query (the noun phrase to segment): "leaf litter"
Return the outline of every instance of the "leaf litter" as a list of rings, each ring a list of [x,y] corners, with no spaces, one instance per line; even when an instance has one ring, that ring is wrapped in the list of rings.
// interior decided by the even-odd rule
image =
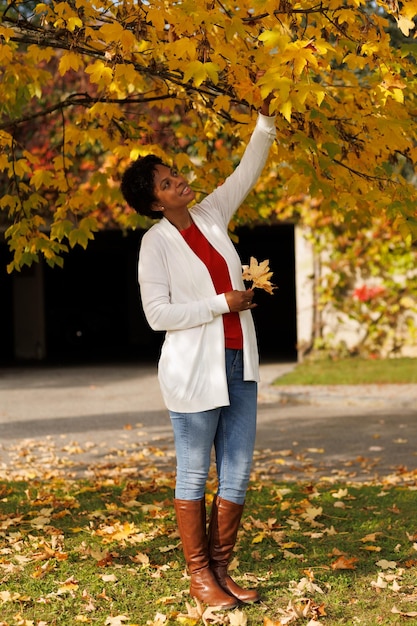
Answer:
[[[0,604],[3,610],[0,626],[51,626],[59,623],[60,605],[70,600],[75,606],[72,623],[99,623],[117,626],[180,624],[214,624],[280,626],[287,624],[314,626],[332,624],[334,609],[329,599],[338,576],[353,576],[352,582],[362,580],[369,593],[384,599],[386,624],[417,618],[413,605],[417,598],[416,564],[417,534],[411,520],[407,533],[396,537],[395,545],[390,545],[397,518],[401,522],[402,505],[393,496],[417,491],[417,472],[402,469],[375,480],[372,460],[369,481],[355,481],[354,461],[342,469],[334,469],[319,477],[313,457],[288,450],[272,454],[267,451],[256,451],[245,517],[238,537],[239,549],[231,567],[238,582],[267,590],[265,600],[259,605],[223,612],[188,599],[188,578],[184,568],[171,502],[175,478],[174,457],[170,446],[123,437],[106,448],[100,444],[48,437],[14,442],[7,447],[8,459],[0,468]],[[136,601],[126,602],[135,580],[161,585],[177,593],[154,597],[155,612],[143,622]],[[368,528],[353,541],[345,530],[346,520],[363,512],[378,523],[378,529]],[[360,498],[360,490],[365,484],[375,491],[371,506]],[[321,545],[330,545],[324,561],[316,562],[314,553]],[[267,495],[262,507],[256,497],[266,490]],[[214,494],[216,481],[212,472],[209,487]],[[358,460],[360,469],[366,468],[366,459]],[[100,449],[95,461],[92,452],[98,444]],[[86,578],[81,569],[88,563],[89,571]],[[250,563],[240,569],[242,556]]]

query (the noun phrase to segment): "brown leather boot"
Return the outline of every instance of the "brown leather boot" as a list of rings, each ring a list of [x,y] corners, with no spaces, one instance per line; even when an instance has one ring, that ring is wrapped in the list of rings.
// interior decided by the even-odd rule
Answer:
[[[226,591],[234,596],[243,603],[253,603],[260,600],[260,596],[256,590],[248,590],[241,587],[227,574],[227,570],[236,541],[239,526],[244,506],[228,501],[216,496],[213,502],[210,520],[208,535],[210,559],[210,566],[220,586]]]
[[[221,588],[209,566],[209,558],[206,528],[206,517],[205,498],[195,501],[174,499],[174,504],[180,536],[187,567],[191,577],[190,590],[191,596],[206,604],[224,609],[232,609],[239,605],[238,599]]]

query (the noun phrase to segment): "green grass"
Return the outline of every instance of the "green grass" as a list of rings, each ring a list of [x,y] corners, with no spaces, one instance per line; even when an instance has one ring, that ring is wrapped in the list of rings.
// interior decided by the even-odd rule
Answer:
[[[307,361],[296,365],[294,370],[276,380],[275,385],[344,385],[367,384],[417,384],[417,359],[405,358],[379,360],[356,358],[351,359]]]
[[[39,481],[0,483],[0,626],[93,624],[97,625],[204,624],[199,618],[186,619],[180,615],[187,612],[188,582],[184,577],[184,564],[173,511],[171,486],[140,483]],[[250,625],[278,626],[292,606],[306,614],[289,623],[304,626],[314,617],[323,626],[359,624],[363,626],[417,624],[417,617],[404,617],[391,611],[394,607],[403,613],[415,612],[417,593],[417,508],[415,487],[382,485],[272,484],[252,484],[249,491],[237,547],[234,576],[244,584],[257,585],[263,597],[263,603],[242,608]],[[240,623],[224,612],[222,624]]]

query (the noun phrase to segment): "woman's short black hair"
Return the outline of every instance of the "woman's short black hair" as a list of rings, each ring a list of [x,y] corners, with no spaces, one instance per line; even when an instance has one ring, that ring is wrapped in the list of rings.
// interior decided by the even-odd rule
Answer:
[[[147,155],[138,159],[129,165],[122,177],[121,186],[121,191],[126,202],[138,213],[142,215],[155,218],[158,214],[151,208],[156,199],[154,193],[154,177],[156,166],[164,164],[161,158],[154,155]]]

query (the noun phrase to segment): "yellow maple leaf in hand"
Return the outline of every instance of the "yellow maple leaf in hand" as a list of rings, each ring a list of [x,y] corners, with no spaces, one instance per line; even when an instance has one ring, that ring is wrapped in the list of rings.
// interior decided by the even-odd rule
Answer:
[[[259,263],[256,258],[252,257],[250,259],[250,265],[243,265],[243,271],[242,278],[247,281],[252,281],[251,288],[259,288],[263,289],[269,293],[272,294],[276,286],[271,283],[270,279],[273,274],[269,267],[269,260],[265,260]]]

